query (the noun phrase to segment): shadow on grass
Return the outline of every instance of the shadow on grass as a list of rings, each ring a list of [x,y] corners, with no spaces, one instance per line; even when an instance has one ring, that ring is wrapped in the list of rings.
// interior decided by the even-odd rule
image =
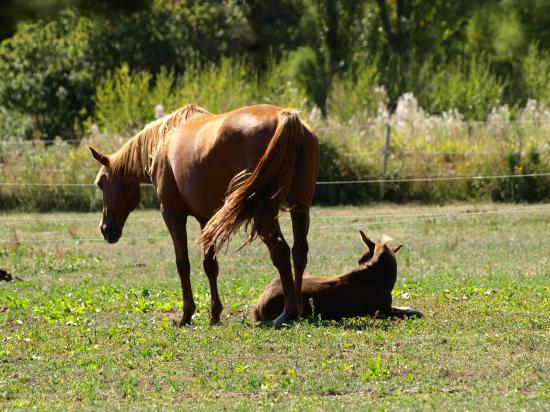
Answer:
[[[320,317],[311,317],[283,324],[281,328],[275,327],[271,321],[257,322],[250,319],[242,319],[241,323],[264,329],[290,329],[297,325],[303,324],[321,328],[336,328],[352,330],[365,330],[369,329],[386,331],[393,326],[397,325],[404,321],[420,319],[416,316],[412,316],[401,318],[390,315],[378,314],[374,316],[355,317],[345,318],[338,320],[325,320]]]

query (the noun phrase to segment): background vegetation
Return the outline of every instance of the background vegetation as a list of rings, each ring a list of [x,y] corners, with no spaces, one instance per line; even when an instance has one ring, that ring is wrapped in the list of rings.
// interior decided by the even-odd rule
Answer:
[[[537,174],[550,172],[550,3],[545,0],[277,0],[118,0],[65,0],[51,1],[3,0],[0,5],[0,212],[0,258],[1,268],[16,277],[15,283],[0,282],[0,408],[83,409],[142,408],[331,410],[345,406],[349,409],[542,410],[549,409],[548,205],[481,205],[482,200],[543,202],[550,198],[549,176],[417,181],[409,177]],[[81,213],[101,208],[101,198],[92,183],[98,166],[87,151],[88,143],[110,153],[156,115],[193,101],[216,113],[251,103],[265,102],[298,108],[322,140],[320,181],[391,178],[385,185],[385,200],[441,203],[464,200],[468,204],[313,207],[308,274],[338,274],[353,266],[363,250],[356,233],[360,228],[373,237],[386,233],[405,245],[399,256],[399,277],[394,293],[395,303],[419,308],[426,316],[420,320],[358,318],[332,323],[311,317],[282,330],[256,326],[247,319],[248,310],[275,273],[263,246],[256,242],[238,252],[220,256],[220,288],[225,308],[222,327],[208,326],[208,283],[201,271],[202,252],[190,241],[190,256],[197,311],[192,328],[173,328],[169,322],[180,315],[182,304],[171,242],[158,211],[138,210],[131,215],[118,245],[106,245],[96,228],[100,213]],[[317,203],[361,203],[380,199],[378,182],[353,185],[318,185]],[[382,159],[387,126],[391,131],[387,171],[382,177]],[[142,206],[157,205],[150,187],[142,190]],[[291,242],[288,217],[281,217],[282,228]],[[197,237],[198,224],[190,222],[190,239]],[[77,212],[34,213],[69,209]]]
[[[386,123],[392,126],[389,169],[385,177],[404,178],[416,176],[537,173],[548,171],[550,84],[550,6],[542,0],[429,1],[358,0],[206,1],[155,1],[122,2],[113,10],[102,0],[91,8],[88,2],[73,0],[35,4],[13,0],[0,7],[0,20],[6,21],[0,54],[0,175],[5,182],[92,182],[94,167],[78,144],[92,141],[104,150],[112,150],[163,109],[164,114],[185,103],[196,102],[216,113],[247,104],[264,102],[300,108],[305,118],[315,127],[322,140],[323,159],[320,180],[348,180],[380,177]],[[386,199],[436,201],[475,198],[537,201],[550,197],[548,176],[481,182],[402,182],[387,186]],[[93,209],[93,192],[83,187],[0,187],[0,204],[4,207]],[[372,185],[318,188],[318,202],[367,201],[378,198],[378,188]],[[54,193],[60,200],[33,199],[37,193]],[[71,146],[51,145],[56,139],[71,142]],[[32,140],[34,145],[14,143]]]

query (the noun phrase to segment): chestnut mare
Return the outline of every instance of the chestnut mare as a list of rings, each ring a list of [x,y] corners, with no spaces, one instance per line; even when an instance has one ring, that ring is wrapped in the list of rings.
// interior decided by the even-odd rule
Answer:
[[[397,276],[397,263],[395,255],[403,245],[391,248],[386,243],[392,239],[384,236],[377,243],[370,240],[364,233],[360,232],[363,241],[368,248],[358,261],[359,266],[343,275],[339,276],[304,276],[302,293],[303,301],[303,316],[318,315],[327,320],[339,320],[346,317],[374,315],[378,312],[384,315],[399,317],[422,317],[422,313],[414,309],[392,306],[392,290],[395,284]],[[253,319],[257,321],[269,321],[274,319],[278,314],[283,306],[283,295],[280,280],[274,280],[265,289],[252,312]]]
[[[250,233],[249,242],[258,235],[268,247],[273,264],[278,270],[284,291],[284,308],[273,324],[280,326],[284,321],[298,318],[301,313],[301,300],[302,277],[306,266],[308,249],[309,212],[319,165],[319,144],[315,135],[299,117],[296,111],[265,105],[243,107],[230,112],[214,115],[195,105],[187,105],[168,115],[151,123],[133,137],[111,156],[104,155],[90,147],[94,158],[102,164],[95,181],[103,193],[103,216],[99,226],[104,237],[110,244],[118,241],[129,213],[138,206],[139,198],[140,183],[152,183],[160,200],[162,215],[173,240],[183,295],[183,315],[179,325],[190,323],[195,309],[190,279],[186,225],[188,215],[196,218],[201,226],[200,242],[204,251],[203,266],[209,281],[211,293],[211,323],[219,323],[222,307],[217,288],[218,264],[215,254],[241,225],[245,224]],[[291,251],[282,234],[278,221],[279,209],[286,203],[290,211],[294,241]],[[293,279],[291,256],[294,267]]]

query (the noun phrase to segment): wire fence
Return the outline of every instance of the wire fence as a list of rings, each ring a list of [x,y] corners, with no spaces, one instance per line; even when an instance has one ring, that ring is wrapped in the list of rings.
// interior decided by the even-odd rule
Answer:
[[[514,180],[546,177],[550,176],[550,171],[541,171],[540,167],[522,170],[538,171],[537,173],[458,175],[414,175],[416,171],[411,171],[409,177],[405,171],[403,175],[395,178],[395,174],[388,172],[388,162],[396,156],[420,155],[428,158],[435,155],[456,156],[471,156],[502,155],[508,153],[505,149],[493,150],[493,146],[486,146],[487,150],[472,150],[473,145],[464,150],[427,150],[411,148],[400,148],[392,149],[390,143],[392,128],[400,129],[398,123],[391,121],[386,124],[379,124],[386,129],[384,150],[369,151],[369,155],[383,156],[383,166],[380,174],[362,174],[352,177],[361,177],[353,180],[323,180],[316,182],[317,187],[327,187],[319,191],[321,195],[331,199],[338,197],[340,202],[353,197],[349,192],[359,193],[358,198],[362,196],[375,197],[368,187],[354,189],[353,185],[379,185],[379,199],[383,200],[392,195],[391,191],[401,183],[427,183],[469,181],[467,182],[498,180],[497,187],[504,180],[504,186],[508,186],[506,179]],[[80,195],[89,197],[88,189],[96,190],[96,186],[91,181],[91,174],[97,171],[98,167],[87,167],[79,168],[71,167],[63,168],[63,163],[59,163],[57,167],[43,167],[31,164],[13,165],[0,164],[0,173],[7,171],[0,183],[0,192],[5,188],[14,188],[3,192],[14,198],[14,202],[25,202],[29,196],[41,197],[41,188],[67,188],[67,192],[58,191],[68,196]],[[456,124],[437,123],[436,127],[475,127],[481,125],[488,127],[496,126],[520,128],[525,125],[550,125],[547,120],[535,119],[529,120],[512,120],[490,119],[486,121],[460,121]],[[77,139],[47,141],[39,140],[14,140],[5,139],[0,141],[0,150],[3,145],[15,146],[58,147],[76,147],[85,145],[89,142]],[[529,149],[541,152],[550,151],[550,141],[543,144],[539,141],[537,147]],[[411,186],[414,191],[417,187],[430,189],[439,187],[447,191],[447,186],[434,184],[433,186],[421,185]],[[13,171],[28,173],[21,181],[13,175]],[[343,186],[342,196],[333,194],[333,187]],[[349,157],[365,156],[365,153],[341,153]],[[21,189],[22,195],[20,198],[16,188],[26,188],[32,188],[25,192]],[[523,156],[521,141],[518,149],[513,152]],[[61,175],[70,171],[71,176],[64,180]],[[475,190],[484,185],[468,185]],[[386,184],[391,189],[386,196]],[[143,187],[152,187],[152,184],[142,184]],[[537,181],[546,184],[547,179]],[[459,185],[448,186],[453,188]],[[507,169],[501,169],[506,173]],[[521,180],[518,184],[524,184]]]
[[[395,155],[460,155],[467,156],[490,155],[501,155],[508,152],[504,150],[443,150],[401,149],[390,150],[390,154]],[[43,144],[32,141],[15,141],[13,142],[0,140],[0,145],[10,145],[15,146],[19,145],[24,146],[33,146],[42,147]],[[545,152],[550,151],[550,145],[546,144],[544,145],[528,147],[530,151]],[[346,152],[342,152],[341,155],[348,157],[364,156],[364,153]],[[370,152],[368,153],[383,154],[384,150]],[[27,170],[27,167],[19,167],[13,169],[23,170]]]
[[[0,145],[6,145],[15,146],[20,145],[25,146],[29,145],[34,146],[54,145],[65,144],[79,145],[84,142],[80,139],[73,139],[53,140],[49,141],[45,140],[26,140],[12,139],[6,138],[0,141]]]
[[[329,219],[333,220],[340,219],[355,220],[351,224],[315,225],[309,229],[313,231],[326,230],[359,229],[369,227],[397,224],[402,225],[409,225],[424,221],[431,221],[482,217],[494,215],[530,214],[538,212],[546,213],[550,212],[550,203],[534,205],[473,211],[468,210],[462,211],[437,213],[381,214],[357,215],[337,215],[313,216],[311,220]],[[0,244],[12,245],[21,244],[71,243],[104,242],[102,237],[89,237],[81,238],[74,236],[63,238],[44,237],[36,238],[19,239],[19,234],[15,233],[13,239],[0,240]],[[169,240],[170,236],[131,236],[120,238],[125,241],[140,241]],[[5,219],[0,216],[0,222],[9,222],[13,223],[33,221],[43,221],[43,219],[34,217],[9,218]],[[51,218],[50,222],[70,222],[99,221],[99,217],[84,219],[80,217],[72,219],[59,219]],[[148,222],[160,222],[162,219],[150,218],[134,218],[133,221]],[[359,223],[358,219],[364,220]]]
[[[33,166],[26,166],[12,167],[8,166],[0,165],[0,172],[5,171],[27,172],[36,173],[66,173],[74,171],[74,170],[66,168],[44,168],[39,165]],[[100,167],[87,167],[85,168],[78,168],[77,172],[92,172],[97,173]]]
[[[507,174],[501,175],[480,175],[458,176],[442,176],[412,177],[396,179],[375,179],[353,180],[323,181],[316,182],[317,185],[340,185],[347,184],[392,183],[415,182],[431,182],[442,181],[465,180],[477,180],[500,179],[513,179],[531,177],[539,177],[550,176],[550,172],[543,172],[541,173]],[[0,182],[0,186],[43,187],[96,187],[96,185],[91,183],[53,182]],[[151,183],[142,183],[141,186],[146,187],[152,187]]]
[[[550,172],[546,172],[542,173],[513,174],[501,175],[482,175],[460,176],[441,176],[419,177],[415,177],[395,179],[373,179],[341,181],[319,181],[315,183],[318,185],[354,184],[377,183],[392,183],[415,182],[427,182],[461,180],[480,180],[495,179],[518,178],[533,177],[550,176]]]
[[[498,214],[550,209],[550,203],[516,207],[510,208],[502,208],[483,210],[469,210],[454,212],[428,213],[372,213],[360,215],[354,214],[350,215],[344,214],[322,214],[313,207],[310,214],[313,220],[333,220],[344,219],[351,220],[364,219],[365,221],[376,219],[376,225],[381,218],[391,218],[392,223],[394,221],[412,218],[414,220],[421,218],[433,219],[434,218],[445,218],[451,216],[468,216]],[[0,222],[5,223],[40,223],[67,224],[77,222],[97,222],[100,217],[95,215],[92,217],[82,216],[68,217],[64,215],[61,217],[55,213],[45,213],[32,216],[24,216],[12,217],[12,215],[0,215]],[[162,217],[141,217],[130,215],[129,222],[163,222]],[[288,213],[284,213],[278,218],[282,220],[290,220]]]

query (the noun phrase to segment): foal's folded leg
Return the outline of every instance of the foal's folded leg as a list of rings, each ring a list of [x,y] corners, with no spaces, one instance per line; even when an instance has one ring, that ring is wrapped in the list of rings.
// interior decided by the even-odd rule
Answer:
[[[422,312],[421,312],[417,310],[406,307],[398,307],[392,306],[391,311],[387,314],[390,316],[401,318],[407,318],[411,317],[422,318],[423,316]]]

